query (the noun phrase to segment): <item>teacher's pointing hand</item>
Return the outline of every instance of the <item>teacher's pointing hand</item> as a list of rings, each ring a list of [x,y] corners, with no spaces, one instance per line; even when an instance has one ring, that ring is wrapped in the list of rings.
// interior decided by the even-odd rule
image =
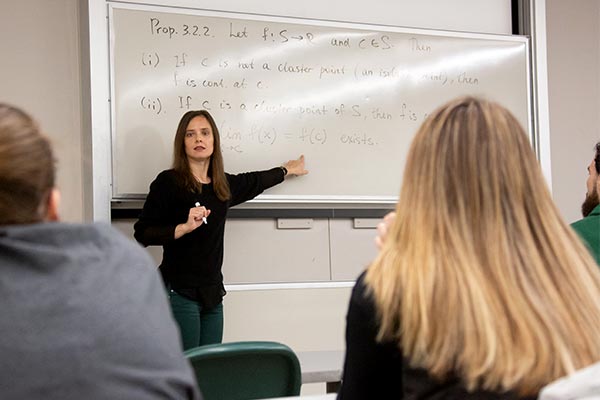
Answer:
[[[293,175],[297,176],[304,175],[308,174],[308,170],[305,169],[305,162],[304,155],[301,155],[298,159],[294,160],[290,160],[283,164],[287,171],[288,175]]]

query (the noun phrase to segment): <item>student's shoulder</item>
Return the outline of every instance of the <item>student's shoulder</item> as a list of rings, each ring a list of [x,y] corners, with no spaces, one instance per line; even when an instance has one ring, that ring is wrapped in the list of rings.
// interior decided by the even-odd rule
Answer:
[[[595,207],[590,214],[585,217],[570,224],[570,226],[576,230],[586,230],[593,227],[594,231],[598,231],[598,227],[600,222],[600,205]]]
[[[126,236],[125,234],[107,223],[99,222],[91,224],[81,224],[82,229],[88,230],[89,234],[90,240],[94,242],[96,246],[107,254],[118,255],[117,258],[121,257],[129,259],[135,265],[153,266],[154,264],[151,258],[143,248],[131,238]]]
[[[357,277],[354,288],[359,291],[364,291],[366,286],[366,278],[367,270],[363,271],[362,271],[358,277]]]
[[[99,276],[116,269],[120,269],[122,265],[132,266],[132,270],[136,271],[155,268],[155,264],[149,254],[131,238],[109,224],[104,222],[86,223],[69,223],[56,222],[40,224],[34,232],[46,246],[52,246],[56,248],[60,248],[60,252],[68,255],[69,262],[65,262],[65,265],[85,265],[88,271],[94,270]],[[95,268],[102,265],[100,269]]]
[[[569,226],[579,233],[589,231],[593,226],[596,230],[598,226],[598,220],[600,219],[596,216],[589,216],[574,222]]]
[[[370,296],[367,289],[367,285],[365,280],[366,276],[366,271],[363,271],[358,277],[353,288],[351,297],[354,302],[362,304],[370,304],[371,302]]]

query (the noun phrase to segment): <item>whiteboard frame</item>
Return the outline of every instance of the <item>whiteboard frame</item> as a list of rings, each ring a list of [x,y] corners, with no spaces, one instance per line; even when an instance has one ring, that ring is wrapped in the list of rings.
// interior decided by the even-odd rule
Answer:
[[[539,154],[540,135],[536,130],[538,108],[535,104],[532,94],[533,88],[531,82],[533,78],[543,80],[532,71],[532,58],[530,41],[527,37],[487,33],[472,33],[446,30],[411,28],[389,25],[360,23],[301,17],[283,17],[261,14],[217,11],[199,8],[179,7],[171,5],[153,5],[126,3],[115,1],[98,2],[91,0],[89,4],[90,32],[90,43],[105,42],[109,60],[112,52],[110,41],[109,13],[114,8],[118,8],[170,12],[223,17],[295,24],[311,24],[319,26],[338,27],[357,29],[432,35],[447,37],[454,37],[523,42],[527,48],[526,60],[527,70],[528,135],[534,147],[538,160],[543,161],[542,166],[546,177],[550,176],[545,166],[549,164],[549,155]],[[99,50],[90,51],[90,64],[92,80],[92,114],[93,192],[93,212],[95,220],[110,220],[110,205],[112,201],[128,201],[128,196],[115,197],[113,190],[113,148],[115,130],[111,119],[114,113],[111,97],[114,90],[112,72],[113,67],[112,60],[101,62],[102,45]],[[301,199],[301,203],[314,204],[354,204],[367,206],[375,204],[390,204],[397,202],[397,196],[387,197],[360,197],[354,196],[350,199],[332,196],[311,196]],[[275,209],[279,205],[298,203],[298,196],[286,200],[280,195],[273,196],[263,195],[251,202],[248,206],[259,203],[272,204]],[[102,14],[108,19],[104,28],[92,28],[92,16]],[[94,77],[103,76],[103,69],[110,80],[108,87],[94,83]],[[98,102],[103,96],[107,99],[109,107],[107,112],[93,112],[105,108]],[[543,151],[547,148],[544,144],[548,135],[544,134],[541,141]],[[102,114],[108,117],[110,128],[106,129],[106,119],[101,118]],[[135,195],[130,198],[140,199],[140,195]],[[109,158],[108,163],[98,162]],[[106,36],[103,40],[100,36],[101,32]],[[110,188],[104,191],[102,186]]]
[[[229,18],[254,21],[302,25],[306,24],[317,26],[370,31],[428,35],[432,36],[501,41],[521,43],[525,44],[525,55],[527,79],[527,95],[528,135],[533,148],[537,148],[533,127],[533,115],[531,85],[531,71],[529,39],[522,36],[518,36],[494,34],[470,33],[451,31],[396,27],[394,26],[345,22],[316,19],[285,17],[209,10],[198,8],[189,8],[166,6],[146,5],[115,2],[108,2],[109,67],[110,85],[110,99],[114,98],[116,92],[114,72],[115,67],[114,50],[114,10],[119,9],[181,14],[198,16]],[[274,195],[262,194],[248,203],[270,203],[275,207],[279,204],[293,203],[330,204],[392,204],[398,201],[398,196],[364,196],[338,195],[334,196],[308,195]],[[128,193],[117,193],[117,161],[114,155],[118,153],[115,147],[117,142],[115,101],[111,101],[111,183],[112,189],[111,200],[143,199],[146,194]]]

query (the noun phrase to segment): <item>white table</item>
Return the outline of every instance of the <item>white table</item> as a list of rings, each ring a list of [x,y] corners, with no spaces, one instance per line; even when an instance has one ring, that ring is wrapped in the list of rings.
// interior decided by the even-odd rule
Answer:
[[[302,378],[302,383],[315,383],[326,382],[326,393],[337,393],[341,384],[342,372],[344,357],[344,351],[340,350],[336,351],[308,351],[296,353],[300,362]],[[321,398],[317,397],[315,400]]]

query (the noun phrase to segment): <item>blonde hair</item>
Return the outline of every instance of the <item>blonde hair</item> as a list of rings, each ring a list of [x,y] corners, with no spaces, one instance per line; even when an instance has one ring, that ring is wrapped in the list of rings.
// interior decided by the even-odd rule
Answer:
[[[441,380],[450,375],[459,377],[469,390],[514,391],[522,395],[537,394],[540,388],[553,380],[600,360],[600,272],[588,252],[561,218],[547,190],[540,168],[523,129],[509,111],[497,104],[476,98],[467,97],[455,100],[440,108],[425,121],[413,140],[405,168],[402,189],[396,210],[397,216],[390,229],[382,250],[367,272],[367,287],[375,302],[380,324],[378,340],[395,340],[412,366],[424,368]]]
[[[32,118],[23,111],[17,108],[0,102],[0,225],[17,224],[39,222],[43,220],[46,212],[46,204],[55,180],[55,168],[51,145],[47,138],[41,134],[38,126]]]

